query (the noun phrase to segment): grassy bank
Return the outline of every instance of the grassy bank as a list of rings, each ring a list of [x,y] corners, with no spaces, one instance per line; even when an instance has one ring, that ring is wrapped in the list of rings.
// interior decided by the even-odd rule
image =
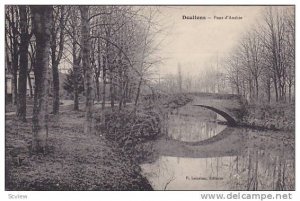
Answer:
[[[44,155],[35,155],[30,152],[31,132],[31,119],[26,123],[22,123],[16,120],[15,116],[6,117],[6,149],[5,158],[6,190],[14,190],[18,191],[23,190],[153,190],[146,179],[142,176],[140,167],[127,158],[119,154],[119,149],[114,146],[114,144],[102,136],[87,136],[83,134],[84,111],[77,112],[71,111],[71,107],[61,113],[59,117],[50,116],[48,143],[48,152]]]
[[[247,114],[244,118],[244,123],[251,126],[259,127],[268,129],[285,130],[291,131],[295,130],[295,105],[293,104],[284,104],[280,103],[274,104],[261,104],[256,103],[258,104],[250,104],[246,106]]]

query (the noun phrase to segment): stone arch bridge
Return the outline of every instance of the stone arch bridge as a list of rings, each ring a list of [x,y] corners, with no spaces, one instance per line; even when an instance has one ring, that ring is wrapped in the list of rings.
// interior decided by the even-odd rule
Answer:
[[[242,97],[237,95],[231,94],[225,94],[203,93],[189,93],[188,95],[192,96],[193,98],[192,102],[188,104],[190,105],[197,106],[205,108],[213,111],[217,113],[223,117],[227,120],[229,126],[235,126],[242,120],[243,116],[245,113],[245,107],[246,101],[242,99]]]
[[[153,101],[152,103],[165,105],[164,106],[167,108],[173,109],[177,109],[185,105],[198,107],[202,107],[215,112],[223,117],[227,120],[229,126],[236,126],[242,119],[245,112],[245,108],[246,102],[241,96],[232,94],[207,93],[194,92],[196,93],[181,93],[169,95],[167,94],[148,94],[144,95],[144,101],[149,101],[145,103],[151,105],[151,101]],[[188,99],[192,99],[192,101],[186,104],[183,99],[184,95]],[[154,102],[157,101],[159,102]]]

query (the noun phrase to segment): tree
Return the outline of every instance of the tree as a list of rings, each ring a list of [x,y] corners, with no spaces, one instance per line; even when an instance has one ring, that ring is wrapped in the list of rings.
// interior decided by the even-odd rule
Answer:
[[[228,75],[230,81],[237,88],[237,83],[243,91],[244,95],[248,94],[250,100],[255,99],[261,101],[267,101],[269,104],[274,96],[276,101],[286,102],[288,96],[288,100],[291,101],[293,93],[292,89],[294,86],[295,51],[294,46],[295,37],[294,26],[294,10],[290,7],[276,7],[270,6],[265,9],[263,15],[263,21],[253,29],[247,32],[236,48],[236,52],[239,52],[231,55],[231,62],[228,63],[229,68]],[[235,57],[240,61],[238,66],[233,62]],[[237,74],[234,69],[239,70],[239,82],[237,82]]]
[[[30,6],[31,10],[32,18],[33,33],[36,39],[36,65],[34,69],[35,79],[35,91],[34,100],[33,117],[32,121],[33,125],[33,133],[32,150],[35,152],[41,152],[45,153],[46,148],[47,144],[48,132],[48,97],[49,87],[48,72],[49,66],[50,44],[51,33],[52,19],[51,17],[52,13],[52,6]]]
[[[113,57],[114,56],[112,44],[108,41],[111,39],[111,31],[112,27],[110,26],[106,26],[105,31],[105,38],[109,40],[106,40],[105,48],[106,54],[105,52],[106,58],[105,58],[107,66],[106,64],[105,69],[106,70],[107,70],[109,74],[109,78],[108,76],[109,82],[109,89],[110,97],[111,109],[114,110],[115,102],[115,82],[114,77],[115,71],[115,61]],[[112,17],[110,14],[106,19],[107,22],[110,23],[112,22]],[[103,88],[104,90],[106,89],[104,88]]]
[[[248,75],[247,80],[249,84],[250,100],[254,99],[258,100],[259,96],[259,81],[262,71],[263,67],[262,64],[264,48],[258,34],[257,34],[255,30],[248,32],[246,36],[241,41],[239,49],[241,53],[240,58],[242,63],[242,67],[243,69],[246,73]]]
[[[90,23],[89,10],[89,6],[80,6],[81,22],[81,37],[82,59],[82,64],[84,72],[84,84],[85,90],[86,104],[85,111],[86,109],[85,115],[85,119],[84,130],[85,134],[91,134],[93,131],[93,110],[93,79],[92,77],[93,73],[90,61],[90,47],[91,49],[90,40]]]
[[[239,57],[236,53],[232,55],[232,56],[228,58],[226,63],[227,65],[227,79],[228,79],[230,84],[232,85],[235,90],[236,94],[240,95],[241,93],[241,75],[240,64]]]
[[[269,56],[271,64],[271,69],[273,73],[273,79],[276,95],[276,101],[281,100],[285,100],[285,89],[284,91],[285,85],[286,73],[285,58],[285,54],[284,50],[285,46],[285,28],[286,30],[285,24],[284,17],[281,12],[283,12],[274,7],[268,7],[265,12],[264,19],[266,26],[265,30],[267,35],[266,40],[264,41],[266,48],[268,48]]]
[[[94,70],[94,77],[96,88],[96,95],[97,101],[100,101],[100,77],[101,69],[103,68],[103,64],[101,56],[102,56],[101,51],[101,42],[99,38],[98,40],[96,40],[92,48],[92,50],[91,63]]]
[[[29,42],[30,42],[31,35],[29,32],[29,18],[27,14],[28,14],[29,9],[27,6],[22,5],[18,6],[19,10],[20,20],[20,61],[18,87],[18,111],[17,115],[21,121],[26,121],[26,105],[27,85],[28,55]]]
[[[53,9],[52,16],[51,15],[52,19],[51,40],[51,62],[52,66],[53,86],[53,114],[58,114],[59,112],[59,107],[60,103],[59,99],[59,73],[58,66],[62,57],[63,53],[64,43],[64,31],[66,24],[69,12],[65,12],[65,6],[61,5],[62,6],[57,6]]]
[[[29,53],[28,51],[30,60],[30,66],[27,72],[28,84],[30,92],[30,96],[32,99],[33,95],[33,89],[32,82],[31,78],[30,73],[33,72],[36,60],[36,58],[35,53],[36,55],[35,48],[35,41],[31,41],[29,47]]]
[[[290,102],[292,102],[292,98],[294,91],[293,93],[292,89],[295,85],[295,14],[293,9],[287,9],[285,10],[285,14],[287,21],[286,39],[287,45],[287,62],[288,66],[287,73],[288,96],[289,103]]]
[[[78,26],[79,28],[80,24],[78,21],[78,14],[79,14],[78,10],[76,6],[71,6],[68,12],[70,12],[70,18],[68,18],[69,22],[66,27],[65,31],[66,31],[69,37],[69,46],[71,46],[71,50],[68,51],[71,52],[72,59],[73,60],[68,62],[72,65],[72,67],[74,75],[73,77],[74,91],[74,111],[79,110],[79,90],[78,83],[80,82],[81,74],[82,73],[80,69],[81,57],[81,51],[79,39],[80,35],[80,29],[78,32]],[[66,47],[65,50],[69,50]]]
[[[159,62],[160,61],[155,58],[151,58],[151,54],[156,50],[156,47],[153,47],[154,40],[156,33],[160,31],[160,30],[156,32],[152,32],[152,29],[155,25],[154,20],[156,12],[156,10],[151,8],[148,10],[148,14],[149,15],[145,16],[145,21],[142,21],[141,25],[136,28],[141,30],[139,34],[135,37],[137,37],[137,41],[136,43],[140,45],[139,47],[139,51],[135,53],[136,59],[135,63],[134,72],[136,75],[138,80],[135,101],[135,105],[136,107],[140,96],[142,84],[144,83],[145,85],[145,78],[150,72],[150,68],[155,64]]]
[[[12,64],[7,66],[10,67],[11,65],[11,69],[8,70],[12,73],[12,100],[13,104],[17,105],[18,101],[18,94],[17,77],[19,62],[19,33],[20,35],[19,28],[19,13],[17,7],[18,6],[7,6],[5,15],[6,21],[6,40],[7,46],[10,52],[10,60],[12,61],[7,60],[8,62],[6,63],[10,63]]]

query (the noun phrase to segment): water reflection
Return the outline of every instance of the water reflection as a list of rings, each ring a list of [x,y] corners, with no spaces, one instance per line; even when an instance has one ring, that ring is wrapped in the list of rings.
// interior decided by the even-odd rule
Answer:
[[[226,168],[228,168],[231,157],[211,158],[205,158],[195,159],[175,157],[161,156],[155,163],[151,164],[145,164],[142,166],[146,176],[152,185],[155,190],[214,190],[223,189],[226,185],[226,181],[224,178],[225,174],[227,174]]]
[[[177,140],[186,141],[201,141],[212,137],[216,135],[226,128],[226,126],[218,123],[221,120],[225,120],[220,116],[215,113],[205,109],[199,107],[191,106],[186,106],[175,111],[169,115],[168,124],[168,133],[169,137]],[[190,111],[189,113],[186,111]]]
[[[222,137],[215,136],[215,140],[208,141],[207,144],[202,144],[191,146],[185,143],[171,140],[161,142],[157,142],[157,150],[160,155],[155,162],[141,165],[144,174],[152,185],[155,190],[295,190],[295,157],[293,133],[289,133],[269,131],[261,131],[239,128],[227,128],[221,132]],[[212,132],[207,126],[201,132],[196,132],[192,125],[198,120],[199,128],[205,127],[203,121],[208,121],[200,118],[186,120],[184,115],[177,113],[173,118],[174,122],[170,124],[171,126],[169,135],[172,134],[173,138],[177,139],[180,132],[175,130],[181,129],[187,132],[181,132],[181,139],[185,141],[196,141],[218,133],[217,131]],[[203,137],[195,137],[192,135],[200,135]],[[184,125],[189,123],[189,126]],[[229,136],[226,133],[230,132]]]
[[[241,155],[220,157],[200,158],[190,158],[163,156],[160,156],[158,160],[151,164],[147,164],[141,165],[145,175],[156,190],[294,190],[295,186],[294,175],[295,168],[293,158],[285,156],[285,154],[277,156],[265,150],[260,150],[256,148],[247,148]]]

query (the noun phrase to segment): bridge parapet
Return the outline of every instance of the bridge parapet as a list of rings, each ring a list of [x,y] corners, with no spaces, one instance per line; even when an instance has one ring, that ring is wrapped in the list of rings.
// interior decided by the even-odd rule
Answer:
[[[202,93],[194,93],[193,96],[193,101],[189,104],[196,106],[205,107],[203,108],[209,109],[219,114],[225,118],[228,122],[229,125],[234,126],[239,122],[241,121],[245,112],[244,109],[244,104],[240,96],[231,94],[224,94]]]

